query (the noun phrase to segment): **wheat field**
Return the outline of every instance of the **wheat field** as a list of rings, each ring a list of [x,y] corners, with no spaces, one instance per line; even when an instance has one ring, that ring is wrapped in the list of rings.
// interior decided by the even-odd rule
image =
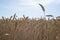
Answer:
[[[56,19],[46,20],[43,18],[41,18],[37,20],[34,18],[30,19],[27,17],[23,16],[23,18],[16,19],[15,16],[15,14],[13,18],[12,16],[9,18],[4,18],[3,16],[1,20],[0,18],[0,40],[60,40],[60,19]]]

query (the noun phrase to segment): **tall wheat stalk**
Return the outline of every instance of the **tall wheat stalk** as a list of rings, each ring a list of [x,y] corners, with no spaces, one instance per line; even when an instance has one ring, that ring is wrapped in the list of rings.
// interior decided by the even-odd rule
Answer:
[[[45,16],[45,9],[43,5],[41,4],[38,5],[42,8],[42,9],[44,13],[44,18]]]

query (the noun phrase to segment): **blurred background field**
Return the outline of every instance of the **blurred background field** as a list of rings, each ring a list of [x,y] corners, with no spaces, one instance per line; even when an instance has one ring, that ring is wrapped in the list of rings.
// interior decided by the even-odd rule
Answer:
[[[56,19],[52,18],[52,19],[47,20],[44,18],[34,18],[30,19],[29,17],[25,17],[24,14],[22,18],[16,18],[16,14],[14,14],[14,16],[9,17],[11,18],[6,18],[2,16],[2,19],[0,19],[0,40],[60,40],[60,17],[56,17]]]

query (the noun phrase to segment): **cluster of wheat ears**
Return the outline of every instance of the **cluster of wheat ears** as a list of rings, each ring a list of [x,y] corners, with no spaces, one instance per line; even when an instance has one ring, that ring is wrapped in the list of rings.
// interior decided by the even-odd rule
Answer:
[[[16,18],[16,14],[14,14],[14,16],[9,17],[11,18],[4,18],[3,15],[1,20],[0,18],[0,40],[60,40],[60,19],[56,19],[46,20],[43,18],[37,19],[39,20],[32,18],[33,19],[29,19],[27,16],[26,18],[23,14],[23,18]],[[47,28],[46,29],[46,27],[47,27]]]

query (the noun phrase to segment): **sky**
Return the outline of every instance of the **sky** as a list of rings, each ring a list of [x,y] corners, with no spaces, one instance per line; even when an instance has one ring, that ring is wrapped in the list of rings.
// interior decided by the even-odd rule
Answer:
[[[41,18],[39,17],[44,16],[44,12],[43,12],[41,7],[38,5],[39,3],[43,5],[45,9],[45,14],[48,15],[48,14],[52,15],[56,17],[56,16],[60,16],[60,0],[0,0],[0,19],[2,16],[6,17],[10,17],[10,16],[15,14],[16,12],[16,14],[19,18],[23,16],[24,15],[29,17],[30,18]]]

